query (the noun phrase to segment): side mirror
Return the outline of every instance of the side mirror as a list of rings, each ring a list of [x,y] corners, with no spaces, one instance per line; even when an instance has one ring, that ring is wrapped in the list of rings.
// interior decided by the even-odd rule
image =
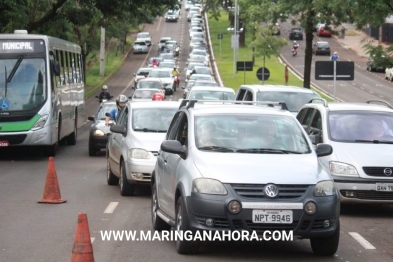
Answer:
[[[88,120],[93,121],[95,121],[95,117],[93,116],[88,116]]]
[[[98,96],[94,96],[97,98],[98,98]]]
[[[133,73],[133,76],[136,76],[136,73]]]
[[[165,152],[177,154],[182,158],[184,159],[187,157],[185,145],[184,147],[179,141],[175,140],[168,140],[161,143],[161,150]]]
[[[137,87],[133,86],[132,89],[135,89]]]
[[[127,132],[125,127],[123,126],[117,125],[113,125],[110,127],[110,131],[114,133],[119,133],[123,135],[124,136],[126,136]]]
[[[331,155],[333,153],[333,149],[331,145],[327,144],[318,144],[316,147],[316,152],[318,157],[322,157],[324,156]]]

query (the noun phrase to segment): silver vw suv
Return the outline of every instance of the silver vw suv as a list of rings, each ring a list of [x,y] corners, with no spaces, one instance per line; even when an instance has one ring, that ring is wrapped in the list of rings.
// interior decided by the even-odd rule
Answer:
[[[178,233],[186,231],[195,233],[205,231],[246,231],[263,235],[265,231],[279,230],[293,233],[293,238],[310,239],[313,252],[318,255],[333,255],[338,248],[340,229],[339,213],[340,209],[338,194],[330,174],[320,163],[318,158],[332,153],[332,146],[321,143],[314,147],[308,135],[293,115],[283,108],[287,108],[285,104],[268,102],[268,106],[250,105],[227,101],[207,101],[183,100],[169,127],[165,140],[161,144],[151,182],[152,190],[152,201],[151,212],[153,228],[157,230],[168,230],[173,226]],[[176,242],[176,250],[182,254],[198,252],[200,241],[178,238]]]

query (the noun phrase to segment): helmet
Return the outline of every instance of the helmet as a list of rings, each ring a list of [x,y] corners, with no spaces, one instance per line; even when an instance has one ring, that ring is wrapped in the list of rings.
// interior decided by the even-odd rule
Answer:
[[[159,93],[155,93],[152,98],[153,101],[163,101],[164,99],[164,98],[163,94]]]
[[[177,67],[175,66],[172,68],[175,70],[177,70]]]
[[[103,85],[102,88],[103,91],[108,91],[108,89],[107,85]]]
[[[337,55],[337,52],[335,50],[334,54]]]
[[[298,42],[296,41],[292,42],[295,44]]]
[[[129,100],[128,99],[125,95],[121,95],[116,99],[116,103],[117,107],[120,107],[119,103],[125,103]]]

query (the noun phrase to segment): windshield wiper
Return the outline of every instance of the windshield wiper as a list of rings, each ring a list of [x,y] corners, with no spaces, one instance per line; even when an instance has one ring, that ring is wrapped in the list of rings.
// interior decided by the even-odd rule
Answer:
[[[264,153],[281,154],[303,154],[300,152],[287,150],[268,148],[250,148],[246,149],[240,149],[235,152],[242,153]]]
[[[197,149],[204,150],[208,150],[222,152],[234,152],[234,150],[230,148],[226,147],[214,146],[202,146],[204,147],[200,147]]]
[[[18,59],[9,75],[7,80],[8,84],[12,79],[16,71],[24,58],[24,55],[20,55],[18,58]]]
[[[393,141],[383,140],[355,140],[355,142],[364,142],[378,144],[393,144]]]
[[[150,132],[162,133],[166,133],[168,131],[166,130],[152,129],[144,128],[140,128],[138,129],[134,129],[134,131]]]

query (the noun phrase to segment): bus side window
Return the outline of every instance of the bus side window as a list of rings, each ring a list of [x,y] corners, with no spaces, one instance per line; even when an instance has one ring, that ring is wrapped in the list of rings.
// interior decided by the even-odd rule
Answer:
[[[83,68],[84,70],[83,65],[82,54],[80,54],[78,55],[79,69],[79,77],[80,83],[83,83],[84,76],[83,73],[84,72]]]
[[[60,80],[61,78],[60,85],[63,86],[66,84],[66,80],[65,63],[64,52],[62,51],[59,52],[60,54],[59,58],[60,62],[61,69],[61,73]]]

